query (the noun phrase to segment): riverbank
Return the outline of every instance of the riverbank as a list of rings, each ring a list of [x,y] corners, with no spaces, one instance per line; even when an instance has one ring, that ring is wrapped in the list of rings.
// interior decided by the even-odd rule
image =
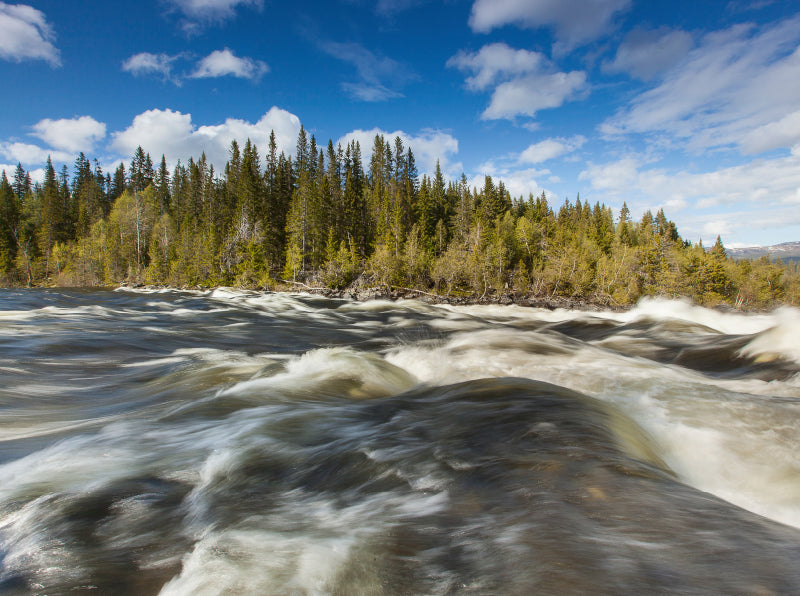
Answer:
[[[274,280],[269,286],[259,287],[239,287],[235,289],[257,290],[280,293],[306,293],[334,299],[353,300],[363,302],[374,300],[417,300],[430,304],[445,304],[462,306],[481,305],[512,305],[550,310],[569,310],[625,312],[636,305],[622,305],[590,299],[559,296],[541,296],[511,292],[500,293],[490,290],[482,294],[464,292],[445,294],[439,294],[431,291],[399,286],[383,286],[370,283],[369,279],[362,276],[346,287],[341,289],[325,287],[325,285],[285,280]],[[169,286],[122,283],[118,288],[196,290],[212,290],[220,286],[195,286],[176,288]]]

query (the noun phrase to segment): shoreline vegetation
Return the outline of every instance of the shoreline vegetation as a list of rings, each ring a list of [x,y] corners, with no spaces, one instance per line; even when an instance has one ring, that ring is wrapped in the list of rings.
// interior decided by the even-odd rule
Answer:
[[[662,210],[634,219],[625,203],[616,215],[609,206],[567,199],[559,206],[551,205],[545,195],[513,198],[503,183],[486,175],[480,188],[470,185],[463,173],[459,180],[446,180],[438,164],[432,176],[418,174],[413,153],[398,137],[392,142],[377,134],[365,167],[359,143],[322,148],[301,127],[294,157],[278,151],[274,133],[270,135],[264,159],[249,138],[242,148],[233,140],[223,172],[217,174],[204,155],[168,170],[164,155],[157,167],[140,146],[128,166],[120,164],[112,175],[80,153],[71,176],[66,164],[58,174],[48,158],[43,181],[35,184],[22,166],[0,175],[0,286],[44,287],[149,286],[184,288],[228,286],[271,291],[301,291],[355,299],[416,297],[431,302],[458,304],[519,304],[547,308],[626,309],[645,297],[688,298],[704,306],[764,311],[781,305],[800,305],[800,272],[797,262],[773,262],[766,258],[734,260],[728,256],[719,236],[711,248],[685,241]]]
[[[485,295],[460,293],[456,294],[438,294],[433,291],[397,286],[389,287],[373,285],[371,277],[364,275],[345,288],[339,289],[277,279],[268,287],[210,286],[177,287],[124,282],[110,288],[155,291],[163,290],[186,291],[207,291],[226,288],[268,293],[299,294],[308,294],[333,299],[351,300],[361,302],[376,300],[396,301],[401,300],[416,300],[435,305],[444,304],[458,306],[487,305],[496,305],[507,306],[512,305],[550,310],[562,309],[571,310],[624,312],[633,308],[636,304],[622,305],[611,305],[590,300],[559,296],[537,296],[512,293],[499,293],[492,292]]]

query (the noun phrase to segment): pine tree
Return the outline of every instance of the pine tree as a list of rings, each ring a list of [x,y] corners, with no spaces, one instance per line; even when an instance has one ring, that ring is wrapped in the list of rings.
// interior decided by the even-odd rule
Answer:
[[[306,271],[306,262],[309,246],[309,211],[312,189],[311,169],[307,135],[305,129],[301,126],[297,139],[295,168],[296,182],[289,209],[286,226],[287,237],[287,268],[291,267],[291,276],[296,279],[297,271]]]
[[[124,163],[120,163],[116,169],[113,178],[111,179],[108,191],[109,201],[112,204],[119,198],[127,187],[127,178]]]
[[[160,165],[154,179],[154,182],[159,208],[160,215],[171,213],[170,176],[167,166],[165,155],[162,154]]]
[[[268,143],[264,176],[265,208],[265,256],[272,269],[279,269],[283,258],[286,233],[286,216],[291,196],[292,177],[290,163],[288,177],[285,171],[287,167],[286,159],[282,152],[278,156],[275,132],[271,131]]]
[[[31,194],[33,189],[30,176],[22,167],[20,163],[17,164],[14,175],[13,190],[20,204],[25,200],[26,195]]]
[[[50,275],[50,258],[54,245],[62,239],[62,233],[64,225],[62,204],[57,176],[49,155],[46,163],[44,180],[39,192],[39,199],[41,219],[37,237],[39,250],[45,256],[45,277]]]
[[[135,192],[141,192],[153,182],[155,175],[152,160],[149,153],[145,154],[141,146],[138,146],[132,159],[130,170],[130,183],[131,189]]]
[[[0,275],[6,275],[14,269],[17,252],[17,237],[21,206],[12,186],[9,182],[4,170],[0,179]]]
[[[362,166],[360,144],[354,140],[347,147],[345,152],[343,201],[344,205],[344,234],[351,238],[360,256],[366,257],[374,237],[374,226],[371,219],[365,194],[365,174]]]
[[[630,218],[630,211],[626,203],[624,201],[620,213],[616,232],[618,240],[624,245],[629,246],[633,246],[635,242],[633,235],[633,230]]]

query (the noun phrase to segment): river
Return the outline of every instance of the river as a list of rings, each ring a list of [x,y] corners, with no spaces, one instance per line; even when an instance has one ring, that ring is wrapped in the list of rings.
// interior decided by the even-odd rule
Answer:
[[[627,313],[544,310],[512,306],[435,306],[416,301],[355,302],[318,297],[221,289],[204,291],[0,290],[0,594],[587,594],[798,594],[800,581],[800,310],[786,308],[762,315],[714,311],[678,301],[646,300]]]

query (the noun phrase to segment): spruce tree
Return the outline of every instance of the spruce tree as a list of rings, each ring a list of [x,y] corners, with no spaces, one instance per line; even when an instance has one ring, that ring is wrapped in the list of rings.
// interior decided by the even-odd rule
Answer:
[[[159,208],[160,215],[171,213],[170,176],[167,166],[165,155],[162,156],[158,171],[155,176],[154,182]]]
[[[17,252],[17,238],[21,206],[12,186],[9,182],[5,170],[0,177],[0,275],[6,275],[14,269]]]

